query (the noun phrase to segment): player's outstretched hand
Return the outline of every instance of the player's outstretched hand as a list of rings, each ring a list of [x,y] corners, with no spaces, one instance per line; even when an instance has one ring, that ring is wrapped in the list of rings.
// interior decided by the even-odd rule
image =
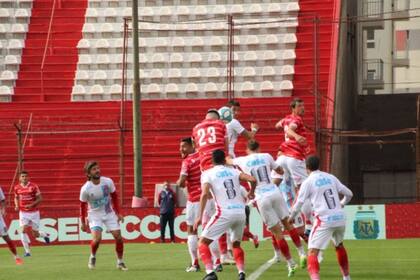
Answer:
[[[201,223],[201,219],[197,219],[194,224],[193,229],[195,231],[197,231],[199,226]]]
[[[253,130],[258,131],[260,127],[259,126],[259,125],[255,123],[251,123],[251,131],[255,131]]]
[[[120,214],[116,215],[118,216],[118,222],[123,223],[124,221],[124,216]]]

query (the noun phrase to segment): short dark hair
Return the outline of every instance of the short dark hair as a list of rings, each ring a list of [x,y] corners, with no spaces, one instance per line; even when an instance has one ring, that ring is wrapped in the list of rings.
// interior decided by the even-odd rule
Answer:
[[[249,142],[248,140],[247,148],[251,151],[257,151],[255,150],[259,149],[260,145],[259,142],[258,142],[255,140],[250,140]]]
[[[93,160],[91,161],[87,161],[84,166],[84,170],[87,176],[88,175],[89,177],[90,171],[93,167],[98,165],[98,162]]]
[[[207,114],[209,113],[213,113],[213,114],[217,115],[217,116],[220,120],[220,115],[217,109],[213,108],[209,108],[211,109],[208,109]]]
[[[218,150],[214,150],[212,153],[212,160],[215,166],[216,165],[220,165],[225,163],[225,152],[223,150],[219,149]]]
[[[22,174],[28,175],[28,171],[24,170],[21,170],[19,174],[20,175],[24,175]]]
[[[320,160],[318,156],[315,155],[311,155],[306,158],[306,168],[311,171],[314,171],[319,169],[320,165]]]
[[[193,144],[193,142],[192,137],[189,137],[181,139],[181,142],[183,142],[188,144],[192,146]]]
[[[237,106],[235,107],[240,107],[240,103],[237,101],[233,99],[232,99],[228,101],[226,105],[226,106],[230,107]]]
[[[303,103],[303,100],[300,98],[295,98],[291,101],[290,106],[293,110],[294,109],[298,103]]]

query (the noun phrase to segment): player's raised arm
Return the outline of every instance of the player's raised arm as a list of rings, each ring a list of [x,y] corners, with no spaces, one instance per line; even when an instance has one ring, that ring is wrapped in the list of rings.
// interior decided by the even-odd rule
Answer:
[[[244,182],[248,182],[250,184],[251,188],[248,194],[248,198],[251,199],[253,199],[255,196],[255,189],[257,184],[257,180],[252,176],[244,173],[240,173],[239,177],[240,181]]]

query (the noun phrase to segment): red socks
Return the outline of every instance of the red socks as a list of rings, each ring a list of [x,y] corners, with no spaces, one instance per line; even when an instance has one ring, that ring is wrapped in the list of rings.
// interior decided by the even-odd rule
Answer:
[[[244,252],[242,248],[240,247],[234,247],[233,250],[233,254],[236,265],[239,272],[244,272]]]
[[[218,241],[219,245],[220,254],[223,255],[227,254],[227,245],[226,234],[223,234],[219,239]]]
[[[289,234],[292,240],[296,247],[298,247],[298,248],[302,246],[301,242],[300,237],[296,229],[296,228],[291,229],[293,230],[289,230]]]
[[[319,274],[319,266],[318,257],[315,255],[310,254],[308,257],[308,270],[311,280],[318,280],[320,279]]]
[[[9,248],[9,249],[12,253],[12,254],[16,256],[17,254],[16,247],[12,240],[8,239],[6,240],[5,240]]]
[[[212,258],[209,246],[208,245],[203,243],[199,243],[198,249],[199,247],[199,252],[201,259],[205,266],[206,270],[212,270],[213,268]]]
[[[122,239],[120,240],[116,240],[116,244],[115,248],[117,255],[118,259],[122,259],[123,258],[124,244]]]
[[[342,246],[340,246],[336,248],[336,254],[339,265],[343,276],[348,276],[349,274],[349,268],[348,257],[346,251],[346,249]]]
[[[287,243],[283,237],[281,240],[277,240],[277,243],[280,250],[284,257],[288,260],[291,258],[289,247]]]
[[[95,256],[99,246],[99,242],[97,243],[93,241],[92,240],[90,245],[91,247],[91,253],[94,257]]]
[[[247,225],[244,230],[243,236],[246,238],[251,239],[253,239],[254,235],[249,231],[249,227]]]
[[[270,236],[272,237],[272,244],[274,249],[278,251],[281,249],[279,247],[277,241],[274,236],[275,235]]]

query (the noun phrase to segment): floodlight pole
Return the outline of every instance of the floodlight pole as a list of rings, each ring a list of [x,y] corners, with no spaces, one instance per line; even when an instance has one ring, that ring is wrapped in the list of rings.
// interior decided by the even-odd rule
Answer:
[[[138,0],[132,0],[132,27],[133,49],[133,65],[134,63],[133,72],[134,81],[133,84],[133,99],[132,103],[133,105],[133,148],[134,170],[134,196],[138,198],[142,198],[142,143],[141,120],[141,102],[140,89],[139,66],[139,57],[138,34]]]

